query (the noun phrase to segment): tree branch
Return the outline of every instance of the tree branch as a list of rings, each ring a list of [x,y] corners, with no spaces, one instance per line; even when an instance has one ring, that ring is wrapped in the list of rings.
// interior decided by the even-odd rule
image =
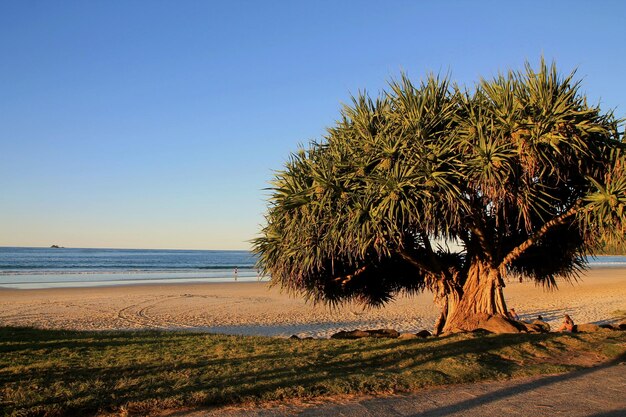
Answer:
[[[418,269],[428,274],[437,275],[440,273],[431,265],[429,265],[416,259],[408,253],[402,248],[396,252],[406,261]]]
[[[366,265],[362,267],[357,269],[354,273],[341,277],[334,278],[333,281],[340,282],[341,286],[345,285],[354,278],[360,275],[366,271],[369,265]]]
[[[424,244],[424,246],[428,254],[432,267],[436,272],[440,273],[442,269],[440,264],[435,254],[429,239],[428,235],[424,232],[420,232],[420,236]]]
[[[493,261],[493,257],[492,248],[488,241],[487,237],[485,234],[484,230],[477,226],[473,226],[468,229],[477,237],[479,244],[483,251],[487,255],[489,262]]]
[[[570,217],[576,214],[581,208],[581,202],[579,199],[570,209],[558,216],[545,223],[538,231],[534,233],[525,241],[516,247],[507,254],[500,264],[498,268],[501,272],[505,269],[507,265],[519,258],[522,254],[548,232],[552,228],[563,224]]]
[[[476,199],[472,198],[471,204],[474,212],[469,217],[469,231],[478,239],[478,243],[484,254],[487,255],[489,262],[493,262],[494,258],[494,251],[487,235],[487,220],[482,217],[479,213],[485,213],[486,208],[482,205],[480,205],[475,201],[480,197],[476,197]]]

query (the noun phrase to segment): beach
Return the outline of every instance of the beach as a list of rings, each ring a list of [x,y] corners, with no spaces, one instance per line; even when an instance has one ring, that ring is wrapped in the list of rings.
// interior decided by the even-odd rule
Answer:
[[[151,329],[187,330],[229,334],[287,337],[291,336],[325,338],[340,330],[391,328],[403,332],[416,332],[423,329],[431,329],[439,312],[430,292],[409,296],[403,295],[382,308],[367,308],[354,304],[347,304],[334,309],[305,302],[302,298],[287,295],[263,282],[234,282],[228,283],[129,285],[81,288],[13,289],[0,288],[0,326],[29,326],[48,329],[95,330],[128,330]],[[540,315],[554,328],[558,327],[564,314],[569,314],[576,323],[606,323],[617,319],[626,313],[626,268],[594,268],[582,274],[579,281],[572,284],[560,282],[558,290],[549,291],[528,282],[509,281],[505,290],[505,297],[509,308],[514,307],[522,320],[531,320]]]

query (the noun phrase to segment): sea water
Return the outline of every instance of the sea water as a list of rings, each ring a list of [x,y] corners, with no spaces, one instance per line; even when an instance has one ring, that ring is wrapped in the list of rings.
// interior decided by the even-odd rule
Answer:
[[[247,282],[268,279],[261,277],[255,268],[256,258],[248,251],[204,250],[163,250],[117,249],[44,248],[0,247],[0,287],[25,289],[99,286],[133,284],[233,282]],[[599,256],[588,260],[590,268],[615,267],[626,268],[626,256]]]
[[[77,287],[134,284],[225,282],[263,280],[255,268],[256,258],[248,251],[196,250],[170,250],[47,248],[0,247],[0,287],[27,289],[63,287]]]

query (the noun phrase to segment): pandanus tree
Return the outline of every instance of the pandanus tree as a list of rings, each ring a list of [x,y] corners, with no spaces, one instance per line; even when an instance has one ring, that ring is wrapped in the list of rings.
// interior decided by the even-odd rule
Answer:
[[[508,313],[503,292],[507,279],[527,279],[548,287],[556,287],[559,280],[572,281],[586,265],[586,258],[608,240],[622,240],[626,231],[626,179],[622,123],[611,114],[588,104],[573,73],[566,77],[543,61],[535,72],[528,63],[523,71],[512,71],[490,80],[481,80],[471,91],[452,84],[449,79],[431,76],[416,86],[404,75],[374,100],[363,92],[342,108],[341,117],[322,139],[294,153],[272,183],[266,224],[253,244],[262,271],[271,275],[271,283],[313,300],[335,304],[351,300],[380,307],[401,292],[432,291],[442,310],[435,327],[435,333],[474,329],[487,317]]]

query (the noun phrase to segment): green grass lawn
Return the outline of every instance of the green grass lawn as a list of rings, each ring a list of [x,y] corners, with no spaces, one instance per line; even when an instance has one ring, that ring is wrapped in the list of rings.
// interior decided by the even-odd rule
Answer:
[[[289,399],[308,399],[321,396],[362,393],[373,394],[411,391],[426,386],[570,371],[595,361],[615,359],[626,353],[626,332],[607,332],[586,334],[494,335],[466,334],[426,339],[296,340],[173,332],[85,332],[40,330],[25,328],[0,328],[0,409],[4,415],[80,415],[111,412],[147,413],[151,411],[193,406],[252,403]]]

